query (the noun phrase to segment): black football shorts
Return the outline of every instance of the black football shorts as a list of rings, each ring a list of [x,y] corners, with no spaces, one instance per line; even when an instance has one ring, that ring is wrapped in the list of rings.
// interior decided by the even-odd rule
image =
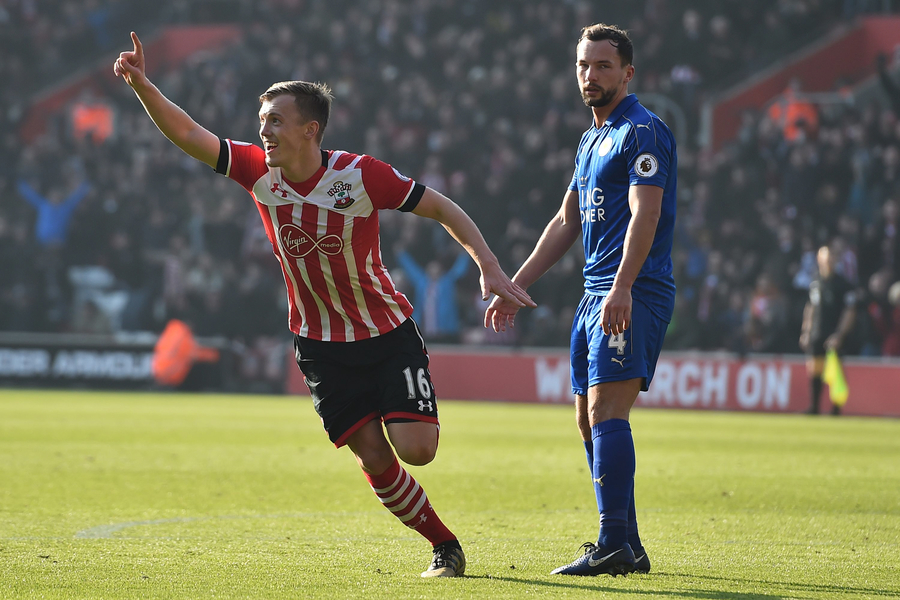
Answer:
[[[378,418],[386,423],[418,421],[438,424],[437,402],[428,367],[429,363],[426,346],[415,322],[410,317],[391,332],[373,338],[352,342],[326,342],[295,336],[294,341],[296,359],[312,396],[318,414],[331,441],[338,447],[343,446],[351,435],[368,421]]]

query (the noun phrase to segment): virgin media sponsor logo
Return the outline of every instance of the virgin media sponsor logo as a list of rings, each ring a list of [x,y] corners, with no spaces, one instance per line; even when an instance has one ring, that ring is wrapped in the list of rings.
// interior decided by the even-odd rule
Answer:
[[[292,223],[280,226],[279,231],[279,241],[285,253],[294,258],[303,258],[314,250],[330,256],[338,254],[343,250],[343,239],[337,235],[330,234],[317,239],[314,235],[307,234],[302,228]]]

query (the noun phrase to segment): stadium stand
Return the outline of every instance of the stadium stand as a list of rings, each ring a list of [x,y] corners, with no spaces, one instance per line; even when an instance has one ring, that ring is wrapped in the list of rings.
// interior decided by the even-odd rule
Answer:
[[[571,67],[574,38],[582,25],[602,20],[627,26],[636,40],[638,72],[631,91],[667,99],[684,121],[679,134],[679,218],[675,253],[678,300],[667,342],[671,349],[725,349],[737,352],[798,352],[799,323],[817,247],[827,242],[839,249],[839,271],[859,287],[864,316],[852,353],[899,353],[900,293],[888,294],[900,274],[900,141],[898,56],[887,55],[879,64],[881,81],[866,95],[849,94],[847,102],[809,103],[804,95],[777,98],[768,110],[746,111],[736,138],[712,151],[698,140],[703,102],[860,15],[894,10],[897,3],[859,0],[727,1],[645,0],[601,10],[587,2],[440,0],[351,2],[340,0],[207,0],[157,8],[154,3],[106,0],[57,2],[10,2],[0,6],[0,75],[7,84],[0,91],[0,330],[62,332],[99,325],[98,309],[108,316],[103,328],[160,332],[172,318],[190,322],[197,335],[222,335],[240,343],[246,378],[283,377],[273,359],[287,334],[280,276],[257,215],[243,190],[188,159],[157,133],[126,86],[107,77],[114,56],[128,45],[128,28],[160,33],[169,25],[228,23],[240,26],[240,41],[220,50],[196,53],[154,77],[166,94],[211,131],[233,139],[256,141],[255,99],[271,82],[289,79],[325,80],[335,90],[336,102],[324,145],[373,154],[459,202],[481,227],[505,268],[511,273],[526,257],[569,183],[575,147],[590,118],[576,91]],[[455,287],[462,328],[457,341],[514,345],[567,345],[572,309],[580,295],[580,257],[576,248],[530,291],[543,307],[522,315],[515,332],[497,336],[479,327],[484,307],[472,269]],[[449,269],[456,256],[443,230],[397,213],[382,213],[383,252],[390,267],[400,271],[387,240],[413,251],[420,265],[436,260]],[[47,199],[69,197],[85,181],[91,190],[75,209],[64,243],[46,247],[35,235],[36,210],[16,191],[24,184]],[[44,133],[26,145],[19,134],[30,103],[75,72],[94,72],[95,93],[79,96],[46,118]]]

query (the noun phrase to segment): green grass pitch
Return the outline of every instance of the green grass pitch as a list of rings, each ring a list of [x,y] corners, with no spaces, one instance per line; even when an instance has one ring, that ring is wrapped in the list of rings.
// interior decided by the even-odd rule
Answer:
[[[571,407],[453,402],[441,402],[441,449],[430,466],[409,469],[424,486],[441,518],[459,535],[469,558],[466,578],[428,581],[418,577],[430,561],[430,546],[379,505],[347,449],[335,450],[329,443],[307,398],[41,391],[0,391],[0,598],[508,598],[549,597],[727,599],[900,597],[900,420],[652,410],[635,410],[632,416],[638,459],[636,490],[641,531],[653,563],[652,574],[621,577],[573,578],[549,575],[550,570],[574,558],[580,543],[596,538],[596,508]]]

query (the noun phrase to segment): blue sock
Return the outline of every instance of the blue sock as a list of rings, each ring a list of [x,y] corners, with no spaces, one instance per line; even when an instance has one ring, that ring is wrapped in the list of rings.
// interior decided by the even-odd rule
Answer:
[[[611,419],[592,426],[593,450],[593,480],[600,516],[600,529],[597,544],[608,549],[619,549],[627,540],[629,517],[629,509],[633,488],[635,465],[634,445],[630,425],[626,419]]]
[[[643,548],[638,531],[634,495],[634,486],[632,482],[632,489],[628,512],[627,540],[637,555],[639,550]]]
[[[627,538],[628,542],[636,553],[643,548],[638,529],[634,496],[634,487],[632,483],[632,491],[628,511]],[[583,441],[587,460],[589,467],[589,472],[593,472],[593,441]],[[598,498],[598,513],[600,509]]]
[[[589,473],[593,481],[594,449],[594,441],[583,441],[586,453],[587,460],[589,469]],[[598,514],[600,509],[599,499],[597,500],[598,508]]]

